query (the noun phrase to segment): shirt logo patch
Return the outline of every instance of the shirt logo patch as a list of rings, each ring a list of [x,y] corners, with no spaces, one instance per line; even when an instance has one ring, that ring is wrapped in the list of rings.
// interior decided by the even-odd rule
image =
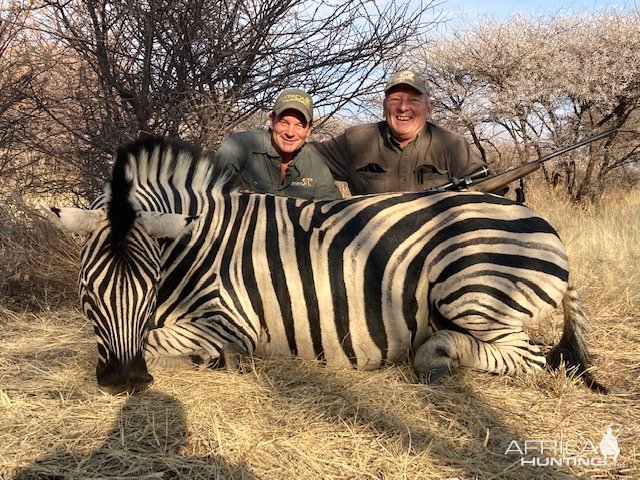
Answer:
[[[313,178],[309,177],[304,177],[300,179],[301,180],[291,182],[291,186],[296,186],[311,187],[313,182]]]

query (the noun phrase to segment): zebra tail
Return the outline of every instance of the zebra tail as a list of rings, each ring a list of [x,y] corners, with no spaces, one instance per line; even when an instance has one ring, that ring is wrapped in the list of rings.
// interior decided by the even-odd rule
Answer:
[[[553,369],[558,369],[563,363],[568,371],[572,370],[579,375],[590,389],[599,393],[608,393],[608,389],[596,381],[590,372],[591,360],[587,345],[588,329],[587,319],[581,307],[578,293],[570,283],[562,301],[564,313],[564,325],[562,337],[558,343],[547,356],[547,363]]]

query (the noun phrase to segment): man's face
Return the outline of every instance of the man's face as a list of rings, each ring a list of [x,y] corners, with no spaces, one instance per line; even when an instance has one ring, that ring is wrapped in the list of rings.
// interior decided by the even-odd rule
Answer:
[[[419,132],[430,118],[433,110],[434,105],[427,95],[422,94],[412,87],[408,85],[400,84],[390,89],[387,93],[383,103],[384,113],[390,128],[392,136],[402,144],[407,143],[414,139]]]
[[[279,154],[285,159],[302,147],[311,133],[312,127],[306,120],[302,113],[292,109],[288,109],[277,116],[272,112],[269,119],[269,123],[271,130],[271,140],[274,147]]]

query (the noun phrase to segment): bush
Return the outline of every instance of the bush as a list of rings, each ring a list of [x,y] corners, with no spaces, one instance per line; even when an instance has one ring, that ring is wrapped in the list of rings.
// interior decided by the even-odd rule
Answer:
[[[14,194],[2,199],[0,210],[0,305],[15,310],[45,310],[64,305],[72,305],[77,302],[76,285],[78,265],[79,240],[66,235],[56,229],[41,215],[37,209],[27,204],[21,195]]]

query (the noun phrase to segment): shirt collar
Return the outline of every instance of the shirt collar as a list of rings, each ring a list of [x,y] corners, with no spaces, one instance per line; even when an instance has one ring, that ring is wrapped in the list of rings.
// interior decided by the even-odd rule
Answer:
[[[401,151],[404,149],[400,146],[400,142],[392,136],[391,131],[387,122],[385,122],[386,126],[386,135],[388,142],[393,148],[397,150]],[[418,133],[414,138],[414,139],[410,141],[406,148],[416,143],[424,134],[427,128],[428,124],[425,125]]]
[[[254,153],[265,154],[269,157],[280,162],[281,156],[277,151],[271,142],[271,130],[265,130],[262,136],[261,141],[256,144],[254,148]],[[293,159],[289,163],[289,165],[293,165],[296,161],[298,157],[305,145],[304,143],[303,146],[295,152]]]

